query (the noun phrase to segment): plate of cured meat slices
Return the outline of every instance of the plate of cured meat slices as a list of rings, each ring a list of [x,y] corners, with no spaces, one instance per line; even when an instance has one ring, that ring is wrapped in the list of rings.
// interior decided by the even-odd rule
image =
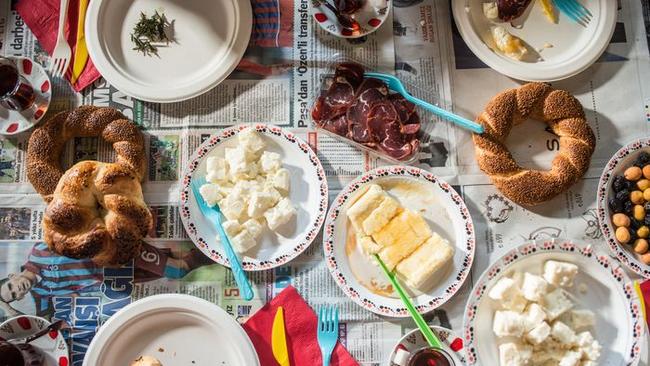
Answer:
[[[324,77],[320,94],[315,101],[311,113],[315,126],[320,130],[364,150],[393,162],[406,163],[414,161],[421,145],[430,137],[423,129],[430,124],[421,124],[421,115],[413,104],[399,94],[391,93],[386,84],[378,79],[364,76],[366,71],[362,65],[352,62],[343,62],[337,64],[331,77]]]

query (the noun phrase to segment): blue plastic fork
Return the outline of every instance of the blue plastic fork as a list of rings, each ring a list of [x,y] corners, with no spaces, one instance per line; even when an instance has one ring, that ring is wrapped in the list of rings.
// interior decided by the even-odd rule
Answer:
[[[338,307],[334,306],[329,307],[322,307],[319,309],[318,320],[318,328],[317,335],[318,341],[321,351],[323,363],[321,364],[324,366],[329,366],[332,352],[338,340],[339,318],[339,314]]]
[[[406,89],[402,82],[395,76],[388,74],[369,72],[365,72],[365,76],[379,79],[383,81],[387,84],[389,89],[401,94],[404,98],[412,103],[425,109],[464,128],[476,133],[480,134],[484,132],[483,126],[439,107],[424,101],[411,95]]]
[[[195,199],[202,214],[210,221],[215,223],[221,242],[224,248],[232,270],[235,280],[243,299],[250,300],[253,298],[253,291],[250,282],[243,269],[240,261],[233,248],[231,243],[222,226],[222,215],[218,204],[212,207],[207,204],[201,195],[199,188],[207,182],[202,178],[191,178],[191,186]]]
[[[566,15],[575,22],[585,26],[588,24],[593,16],[592,13],[577,0],[553,0],[554,4],[557,6],[560,11]]]

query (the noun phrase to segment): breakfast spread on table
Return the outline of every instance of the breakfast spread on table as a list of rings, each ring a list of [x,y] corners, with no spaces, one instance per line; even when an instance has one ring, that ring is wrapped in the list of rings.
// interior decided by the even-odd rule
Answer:
[[[500,305],[494,314],[493,333],[503,341],[499,346],[499,357],[501,366],[538,365],[547,365],[556,364],[568,366],[596,365],[601,353],[602,347],[589,330],[595,326],[595,314],[589,310],[577,308],[572,300],[572,294],[568,291],[574,287],[574,279],[578,272],[578,266],[571,263],[549,260],[544,263],[542,275],[525,272],[516,272],[509,277],[504,276],[494,284],[488,293],[488,297]]]
[[[595,151],[616,115],[596,110],[603,80],[582,85],[548,84],[581,73],[605,52],[617,20],[617,4],[600,0],[461,0],[449,2],[459,35],[447,44],[438,42],[439,24],[428,1],[382,0],[313,0],[309,3],[258,0],[170,1],[163,7],[124,6],[105,0],[78,0],[77,28],[66,26],[67,0],[61,1],[57,34],[44,28],[33,33],[36,39],[52,36],[44,45],[50,77],[27,57],[0,58],[0,135],[13,135],[35,127],[26,140],[0,140],[0,183],[20,183],[21,169],[2,155],[9,145],[25,156],[24,174],[36,193],[18,189],[19,194],[33,195],[44,207],[25,229],[12,226],[13,205],[0,219],[0,227],[18,240],[39,238],[21,269],[0,279],[0,316],[13,316],[0,324],[0,366],[99,365],[159,366],[172,364],[267,365],[356,365],[353,355],[384,342],[364,333],[350,354],[340,342],[357,333],[346,323],[366,319],[340,303],[336,295],[378,315],[373,321],[411,317],[382,336],[403,335],[386,366],[555,366],[638,365],[646,348],[644,291],[626,269],[650,279],[650,141],[641,139],[624,146],[603,170],[596,196],[598,207],[571,187],[586,187],[607,149]],[[452,113],[447,86],[464,87],[462,77],[451,82],[446,68],[426,76],[427,68],[404,55],[373,58],[391,34],[407,39],[411,31],[441,48],[437,56],[456,60],[456,73],[491,68],[524,83],[495,79],[495,85],[516,85],[493,96],[474,119],[464,107]],[[494,225],[519,225],[512,211],[544,217],[563,193],[568,205],[586,220],[583,242],[560,238],[577,234],[563,226],[555,233],[492,233]],[[544,123],[547,148],[556,154],[548,169],[529,168],[509,139],[528,119]],[[78,100],[88,104],[47,115],[52,88],[50,76],[81,88],[92,85]],[[236,106],[227,119],[203,109],[165,109],[154,103],[182,102],[193,97]],[[340,287],[317,289],[323,293],[302,299],[295,291],[313,291],[307,276],[322,277]],[[305,40],[312,36],[333,55],[329,61],[318,59]],[[462,312],[462,335],[430,325],[430,313],[449,329]],[[337,162],[340,146],[361,150],[359,161]],[[455,152],[472,139],[475,161]],[[259,85],[279,91],[272,100],[257,96]],[[284,51],[295,47],[285,81]],[[179,250],[146,241],[154,239],[173,241]],[[617,61],[607,54],[599,68],[608,69]],[[423,113],[430,113],[465,129],[455,129]],[[285,83],[300,97],[286,102]],[[271,104],[287,104],[285,112],[266,111]],[[327,33],[314,31],[308,11]],[[247,80],[254,74],[249,93],[236,80]],[[21,310],[33,298],[34,317]],[[476,89],[471,96],[488,97],[494,92]],[[141,286],[142,277],[153,278],[156,287]],[[159,199],[171,196],[173,204],[159,208]],[[419,7],[421,13],[409,20],[409,7]],[[603,236],[616,257],[602,251]],[[214,285],[218,290],[203,291],[198,282]],[[391,28],[369,37],[388,20]],[[425,90],[409,87],[422,77]],[[594,102],[584,106],[585,93],[587,88]],[[101,97],[102,86],[112,93],[108,100]],[[479,269],[470,289],[463,285]],[[228,77],[228,90],[216,87]],[[463,60],[464,46],[474,53]],[[390,17],[392,6],[404,8]],[[377,72],[390,64],[390,74]],[[334,35],[348,43],[331,42]],[[94,145],[85,152],[85,139]]]
[[[495,186],[508,198],[521,205],[537,205],[549,200],[565,191],[579,180],[589,167],[591,156],[595,149],[595,136],[586,119],[584,111],[578,100],[566,91],[554,89],[550,85],[539,83],[530,83],[515,89],[507,90],[495,96],[487,105],[482,113],[478,116],[477,121],[485,127],[485,133],[473,135],[476,156],[480,169],[488,175]],[[526,121],[533,118],[544,123],[559,137],[559,151],[554,159],[550,170],[544,171],[523,168],[517,163],[508,149],[505,142],[513,127]]]
[[[131,260],[138,254],[142,239],[153,225],[152,215],[144,201],[141,185],[146,167],[143,137],[137,126],[115,109],[83,106],[69,112],[62,112],[52,117],[31,134],[27,154],[27,175],[29,180],[48,205],[43,218],[44,239],[52,250],[63,255],[75,258],[90,258],[99,265],[123,264]],[[100,137],[113,146],[117,155],[116,162],[81,161],[64,172],[60,162],[62,152],[67,141],[75,137]]]
[[[403,278],[407,284],[413,288],[421,288],[427,281],[431,277],[448,263],[454,254],[454,248],[443,238],[438,233],[432,232],[428,224],[420,214],[403,207],[395,199],[391,197],[378,184],[370,184],[364,192],[351,204],[346,213],[356,233],[358,243],[368,255],[378,254],[390,271],[395,270],[397,274]]]
[[[233,148],[225,148],[224,156],[208,156],[206,162],[206,183],[200,187],[200,193],[207,204],[211,206],[218,205],[227,220],[223,223],[223,227],[233,246],[238,252],[243,253],[255,247],[265,227],[275,232],[290,221],[296,214],[296,209],[288,196],[290,192],[290,172],[282,166],[282,157],[278,153],[265,150],[266,145],[262,137],[253,129],[249,128],[237,134],[238,145]]]
[[[389,93],[389,89],[383,81],[373,78],[364,78],[364,68],[360,64],[345,62],[337,65],[332,82],[325,92],[319,96],[314,105],[311,114],[315,124],[322,129],[360,144],[374,150],[377,150],[396,160],[407,160],[418,152],[420,144],[418,136],[421,123],[414,104],[404,99],[402,95]]]

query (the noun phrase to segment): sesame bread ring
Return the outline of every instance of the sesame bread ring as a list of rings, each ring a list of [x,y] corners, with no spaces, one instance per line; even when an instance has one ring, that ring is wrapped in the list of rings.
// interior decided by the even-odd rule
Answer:
[[[81,106],[71,111],[58,113],[34,131],[29,140],[27,155],[27,176],[37,192],[44,198],[46,202],[50,202],[57,185],[64,172],[61,163],[61,155],[66,142],[74,137],[101,137],[114,148],[117,155],[116,163],[125,165],[133,170],[139,181],[143,179],[145,172],[145,160],[144,139],[137,126],[126,118],[123,114],[112,108],[106,108],[91,106]]]
[[[480,169],[490,177],[493,184],[509,199],[521,205],[534,205],[546,202],[566,190],[580,179],[589,167],[591,157],[595,148],[595,137],[585,118],[585,113],[579,101],[569,93],[563,90],[557,90],[544,83],[529,83],[518,88],[507,90],[495,96],[487,105],[485,109],[477,118],[477,122],[484,126],[485,133],[473,135],[476,156]],[[560,149],[552,162],[551,170],[546,171],[527,169],[519,166],[505,145],[505,141],[513,126],[521,123],[530,118],[545,122],[559,138]]]

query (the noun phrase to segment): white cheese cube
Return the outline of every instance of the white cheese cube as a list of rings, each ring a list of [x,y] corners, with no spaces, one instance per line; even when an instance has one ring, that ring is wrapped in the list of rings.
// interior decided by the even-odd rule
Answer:
[[[254,239],[258,239],[262,233],[263,228],[259,221],[258,221],[254,219],[249,219],[241,225],[243,229],[248,231]]]
[[[199,188],[199,192],[206,203],[210,206],[214,206],[222,200],[223,196],[221,195],[219,185],[210,183],[209,183],[203,185]]]
[[[570,287],[573,285],[573,281],[575,277],[578,272],[578,267],[571,263],[550,260],[544,263],[544,271],[543,276],[547,282],[552,284],[556,286],[566,287]]]
[[[551,337],[563,345],[571,346],[576,343],[576,335],[574,331],[570,327],[564,323],[560,321],[556,321],[551,328]]]
[[[218,157],[214,157],[212,156],[207,158],[206,165],[206,169],[207,173],[206,178],[209,182],[216,183],[222,182],[228,180],[228,166],[225,159]]]
[[[538,345],[545,341],[549,336],[551,331],[551,327],[547,323],[543,321],[543,322],[539,324],[527,333],[525,337],[527,341],[534,345]]]
[[[526,326],[525,330],[528,331],[534,328],[543,323],[546,318],[546,314],[542,307],[535,303],[530,303],[526,310],[522,315],[526,318]]]
[[[521,366],[528,365],[532,358],[532,347],[525,345],[514,343],[505,343],[499,346],[499,352],[500,366]]]
[[[243,230],[229,240],[232,245],[234,250],[240,253],[243,253],[249,250],[255,246],[256,242],[252,235],[246,230]]]
[[[527,300],[532,301],[541,301],[544,295],[547,291],[548,284],[545,279],[540,276],[534,275],[527,272],[524,274],[523,283],[521,289],[523,295]]]
[[[503,277],[491,288],[488,294],[489,297],[494,300],[500,302],[503,308],[519,312],[523,311],[527,303],[515,281],[512,279],[507,277]]]
[[[269,175],[270,182],[272,187],[276,189],[284,196],[288,195],[290,188],[290,176],[289,171],[285,168],[279,168],[273,175]]]
[[[228,237],[231,238],[233,237],[242,230],[242,227],[237,220],[228,220],[224,222],[223,221],[222,226]]]
[[[588,310],[585,309],[581,310],[571,310],[571,320],[573,328],[576,329],[591,327],[595,324],[595,314]]]
[[[280,226],[288,222],[296,213],[296,209],[288,198],[282,198],[276,206],[268,210],[264,214],[265,219],[266,217],[267,224],[270,229],[274,231]]]
[[[256,218],[260,217],[269,209],[275,205],[278,201],[277,195],[273,194],[273,192],[256,191],[251,194],[249,202],[247,213],[249,217]]]
[[[548,320],[552,321],[573,307],[573,303],[568,299],[561,288],[558,288],[553,291],[545,295],[543,301]]]
[[[488,20],[497,22],[500,21],[498,15],[498,11],[497,2],[487,2],[482,4],[483,6],[483,12],[485,16]]]
[[[266,174],[270,174],[275,172],[281,168],[281,158],[279,154],[274,152],[264,151],[261,156],[259,161],[261,170]]]
[[[221,201],[219,205],[220,208],[225,217],[229,220],[238,220],[242,217],[245,212],[245,206],[243,201],[236,198],[231,194]]]
[[[239,174],[247,172],[247,166],[246,151],[238,147],[234,148],[225,148],[225,159],[228,163],[230,168],[230,174],[235,176]]]
[[[581,357],[582,356],[580,352],[571,351],[567,351],[562,358],[559,363],[559,366],[579,366],[580,361]]]
[[[521,337],[525,330],[526,326],[526,319],[522,314],[511,311],[496,311],[494,316],[493,325],[493,333],[499,337],[512,336]]]
[[[239,143],[245,150],[254,155],[261,151],[265,147],[265,143],[260,135],[254,128],[249,128],[242,131],[238,134],[238,139]]]
[[[229,195],[229,199],[230,198],[242,201],[247,201],[252,193],[255,189],[251,181],[243,180],[238,180],[233,187]]]
[[[576,339],[584,358],[593,361],[597,361],[601,354],[602,347],[599,342],[594,339],[590,332],[585,331],[577,335]]]

